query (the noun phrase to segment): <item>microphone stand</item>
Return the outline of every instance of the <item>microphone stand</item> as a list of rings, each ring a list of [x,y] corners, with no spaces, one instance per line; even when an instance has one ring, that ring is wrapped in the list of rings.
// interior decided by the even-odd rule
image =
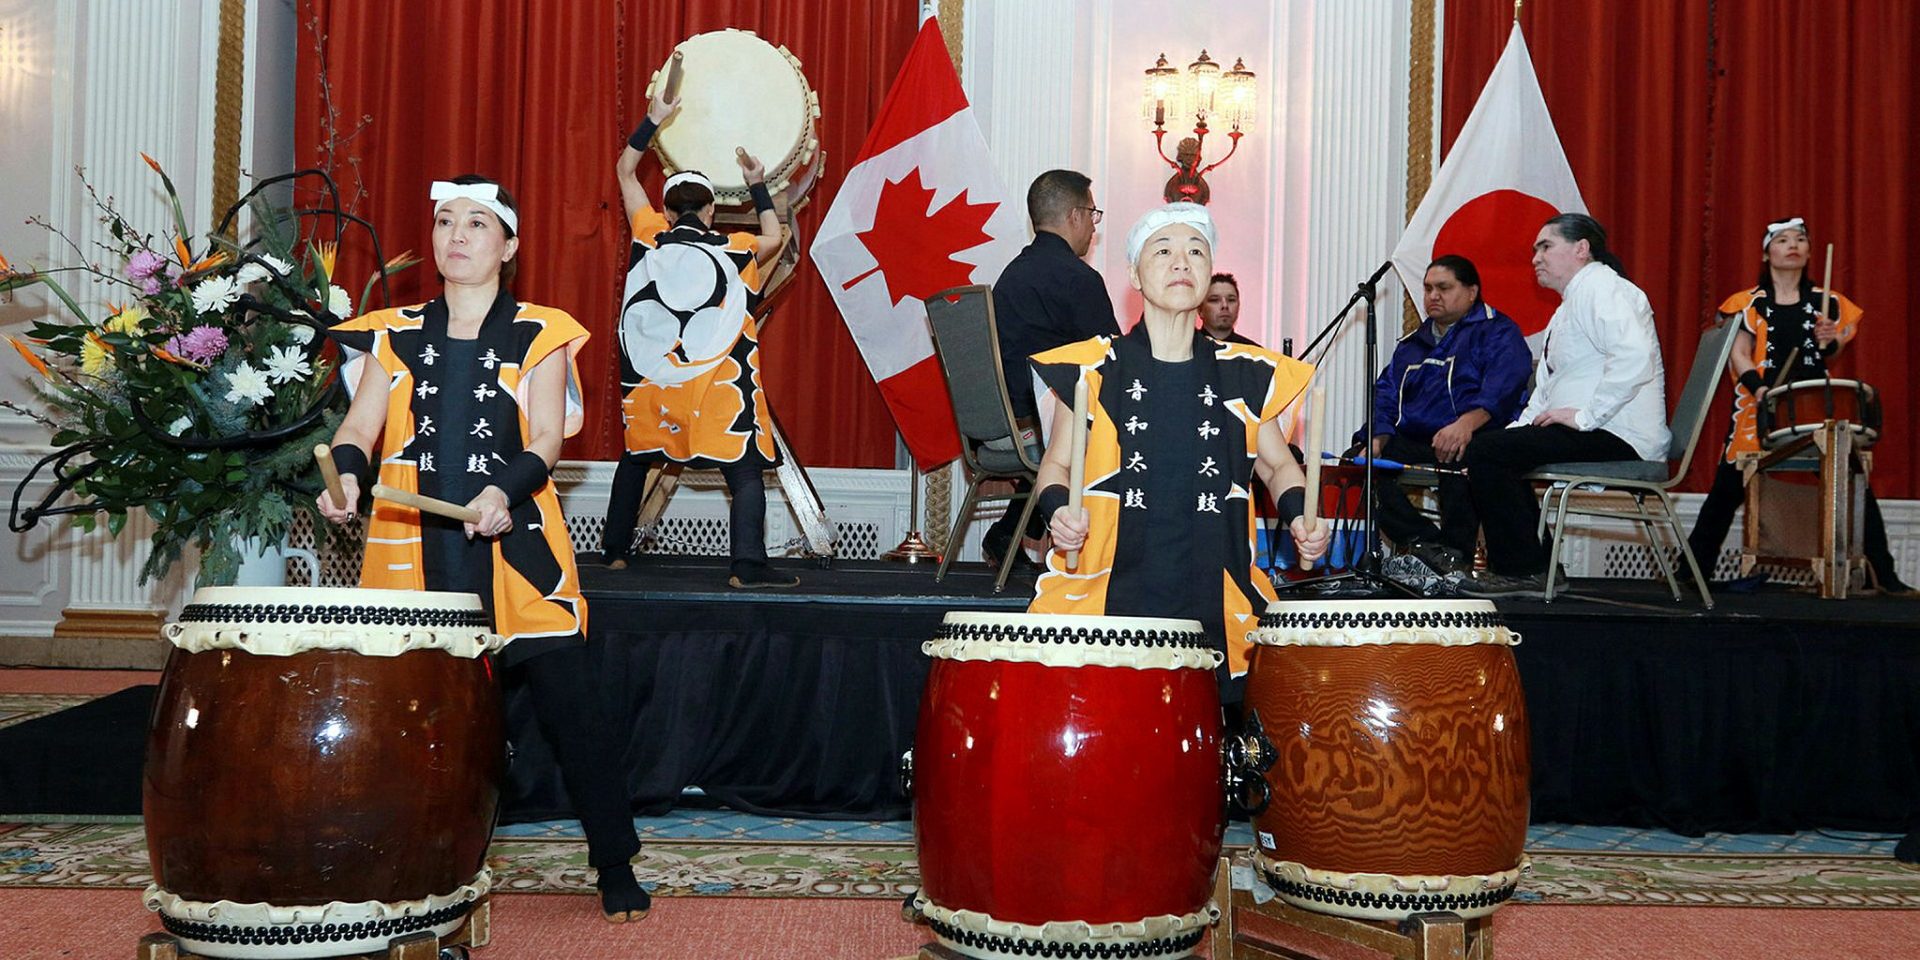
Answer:
[[[1382,594],[1419,598],[1417,592],[1386,577],[1382,572],[1383,550],[1374,516],[1375,509],[1376,457],[1372,455],[1371,442],[1376,433],[1376,416],[1371,387],[1378,368],[1376,320],[1377,286],[1393,265],[1388,260],[1358,285],[1354,294],[1329,323],[1301,353],[1306,356],[1340,329],[1357,305],[1364,305],[1364,363],[1366,370],[1365,428],[1362,443],[1367,453],[1362,467],[1364,516],[1362,523],[1365,548],[1346,572],[1277,585],[1276,589],[1320,588],[1324,595],[1347,596],[1378,596]],[[1307,456],[1323,456],[1323,451],[1309,450]],[[1332,343],[1328,342],[1321,359],[1331,350]],[[1349,581],[1345,585],[1333,587],[1338,581]]]

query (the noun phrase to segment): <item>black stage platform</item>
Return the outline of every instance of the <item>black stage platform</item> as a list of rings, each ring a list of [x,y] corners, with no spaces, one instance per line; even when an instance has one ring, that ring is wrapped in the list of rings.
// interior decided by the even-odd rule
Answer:
[[[1920,600],[1871,596],[1831,602],[1783,588],[1719,597],[1714,612],[1670,599],[1652,582],[1575,581],[1573,594],[1553,602],[1502,601],[1500,607],[1525,640],[1516,650],[1533,726],[1535,821],[1655,826],[1681,831],[1778,831],[1822,827],[1907,832],[1920,822]],[[934,583],[932,566],[842,561],[827,569],[791,564],[804,581],[795,591],[730,591],[720,559],[646,557],[630,570],[582,569],[608,710],[622,734],[637,809],[661,811],[693,787],[737,809],[784,815],[865,818],[904,818],[910,805],[896,778],[897,759],[909,747],[927,662],[919,648],[948,609],[1022,610],[1031,590],[1030,573],[996,596],[982,564],[957,564],[944,583]],[[509,690],[518,746],[510,815],[532,820],[564,813],[564,792],[519,691]]]

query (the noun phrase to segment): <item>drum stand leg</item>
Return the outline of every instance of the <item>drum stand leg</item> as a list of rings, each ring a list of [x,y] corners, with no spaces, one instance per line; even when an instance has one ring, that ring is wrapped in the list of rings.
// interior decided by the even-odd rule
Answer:
[[[361,955],[366,960],[441,960],[450,954],[464,959],[471,950],[486,946],[490,941],[490,897],[483,896],[477,901],[460,927],[443,942],[428,931],[408,935],[391,940],[386,950],[378,953]],[[172,934],[154,933],[142,937],[137,946],[136,960],[205,960],[202,956],[186,952]]]
[[[1243,928],[1241,921],[1251,915],[1269,923],[1377,951],[1400,960],[1492,960],[1494,951],[1491,918],[1467,920],[1451,913],[1420,914],[1396,925],[1355,920],[1298,909],[1278,898],[1258,904],[1250,891],[1233,889],[1231,859],[1222,856],[1216,872],[1214,898],[1222,914],[1211,935],[1211,956],[1216,960],[1318,960],[1320,955],[1284,946]],[[1242,866],[1251,868],[1251,863],[1243,860]]]

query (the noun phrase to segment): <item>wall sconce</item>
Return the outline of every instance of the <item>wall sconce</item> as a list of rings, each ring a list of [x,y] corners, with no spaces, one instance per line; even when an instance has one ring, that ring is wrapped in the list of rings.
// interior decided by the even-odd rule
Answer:
[[[1141,116],[1152,121],[1156,147],[1162,160],[1176,171],[1167,183],[1163,195],[1167,202],[1188,201],[1204,204],[1210,200],[1210,189],[1203,176],[1224,163],[1236,152],[1239,140],[1252,127],[1257,89],[1255,76],[1238,57],[1232,69],[1224,72],[1203,48],[1197,60],[1188,65],[1185,72],[1169,64],[1163,52],[1154,66],[1145,71]],[[1202,166],[1204,144],[1210,121],[1227,123],[1231,144],[1228,154],[1211,164]],[[1163,142],[1169,113],[1180,123],[1186,115],[1194,117],[1193,135],[1179,140],[1174,158],[1166,155]]]

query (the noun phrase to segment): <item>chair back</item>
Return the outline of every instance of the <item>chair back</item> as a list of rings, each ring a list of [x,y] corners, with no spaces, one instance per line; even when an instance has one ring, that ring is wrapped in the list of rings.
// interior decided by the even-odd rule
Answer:
[[[991,291],[987,284],[950,288],[924,300],[935,351],[944,373],[957,427],[965,446],[1016,437],[1015,421],[1007,395],[993,311]]]
[[[1672,475],[1673,481],[1683,478],[1689,469],[1691,456],[1706,418],[1722,373],[1726,369],[1736,336],[1741,326],[1737,317],[1722,317],[1720,323],[1703,335],[1687,379],[1677,403],[1671,423],[1671,438],[1667,458],[1678,462]]]

